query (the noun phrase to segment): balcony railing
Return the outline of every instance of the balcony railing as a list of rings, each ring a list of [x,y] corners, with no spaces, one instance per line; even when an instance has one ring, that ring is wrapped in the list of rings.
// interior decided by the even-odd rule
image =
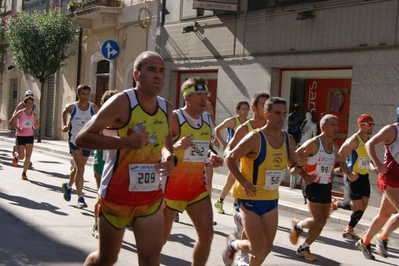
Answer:
[[[71,13],[85,9],[90,9],[97,6],[102,6],[117,7],[121,7],[123,1],[119,0],[89,0],[85,1],[72,1],[67,4],[67,8]]]

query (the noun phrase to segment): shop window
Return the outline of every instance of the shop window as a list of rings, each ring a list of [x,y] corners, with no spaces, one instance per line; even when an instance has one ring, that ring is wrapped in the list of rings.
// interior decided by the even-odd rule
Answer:
[[[310,117],[317,126],[317,130],[316,134],[320,134],[320,127],[318,123],[324,114],[332,114],[338,116],[339,122],[338,137],[334,140],[340,147],[348,136],[348,128],[352,75],[352,69],[346,68],[342,69],[298,70],[282,70],[282,76],[280,92],[281,96],[287,100],[288,111],[290,115],[294,110],[300,121],[304,121],[306,117],[307,112],[312,113]],[[343,194],[342,176],[334,175],[333,186],[333,190]],[[301,130],[302,136],[298,137],[300,144],[304,142],[301,137],[308,136]],[[288,174],[284,179],[286,184],[290,182],[290,176]],[[287,130],[289,122],[287,118]]]

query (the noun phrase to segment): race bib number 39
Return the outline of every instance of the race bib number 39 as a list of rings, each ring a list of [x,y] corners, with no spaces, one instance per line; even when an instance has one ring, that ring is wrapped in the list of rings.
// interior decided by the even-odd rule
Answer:
[[[129,191],[136,192],[144,192],[155,191],[160,189],[160,177],[159,172],[155,171],[154,164],[130,164],[129,167],[129,176],[130,182],[129,187]]]
[[[209,147],[209,141],[198,141],[192,140],[195,145],[194,147],[191,147],[185,150],[183,161],[190,162],[205,162],[207,158]]]

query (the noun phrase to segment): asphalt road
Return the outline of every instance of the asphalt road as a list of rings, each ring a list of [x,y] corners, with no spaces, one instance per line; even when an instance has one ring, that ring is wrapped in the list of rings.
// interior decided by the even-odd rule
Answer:
[[[70,166],[69,157],[37,150],[33,155],[33,170],[29,170],[27,174],[30,181],[21,181],[22,163],[17,167],[12,166],[11,159],[11,143],[0,142],[0,265],[82,265],[87,255],[97,248],[97,240],[91,236],[91,229],[94,221],[93,214],[93,207],[96,200],[95,183],[91,167],[87,166],[85,175],[84,192],[89,209],[76,209],[76,194],[72,194],[72,199],[69,203],[62,198],[61,184],[67,180]],[[355,249],[354,242],[343,240],[341,236],[342,226],[334,223],[328,223],[318,240],[311,246],[311,250],[318,258],[318,262],[309,262],[295,255],[295,247],[288,241],[288,232],[293,214],[285,211],[279,211],[279,226],[273,250],[263,265],[346,265],[350,266],[367,265],[399,265],[398,239],[394,239],[389,242],[390,252],[390,257],[386,259],[376,255],[377,261],[366,260],[360,252]],[[180,223],[175,223],[169,240],[162,250],[161,259],[161,265],[190,265],[192,250],[196,237],[196,233],[186,213],[180,215]],[[214,220],[218,223],[214,228],[215,232],[210,255],[207,265],[215,266],[222,265],[221,254],[225,244],[226,235],[234,231],[234,223],[231,215],[220,215],[214,211]],[[136,247],[133,232],[126,230],[117,265],[137,265]],[[227,197],[224,210],[230,210],[232,205],[231,199]],[[303,237],[298,243],[303,243]]]

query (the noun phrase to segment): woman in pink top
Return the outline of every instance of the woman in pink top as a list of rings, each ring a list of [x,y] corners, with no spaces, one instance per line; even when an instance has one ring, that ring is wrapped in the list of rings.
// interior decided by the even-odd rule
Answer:
[[[37,117],[37,114],[32,111],[34,104],[34,98],[31,96],[26,96],[24,99],[25,108],[20,110],[13,115],[9,122],[11,126],[16,129],[17,147],[17,151],[14,155],[12,162],[14,166],[18,166],[18,159],[22,160],[25,158],[24,162],[22,176],[21,174],[23,180],[28,180],[26,172],[30,164],[30,160],[33,148],[34,140],[34,135],[33,129],[38,127],[39,125]]]

